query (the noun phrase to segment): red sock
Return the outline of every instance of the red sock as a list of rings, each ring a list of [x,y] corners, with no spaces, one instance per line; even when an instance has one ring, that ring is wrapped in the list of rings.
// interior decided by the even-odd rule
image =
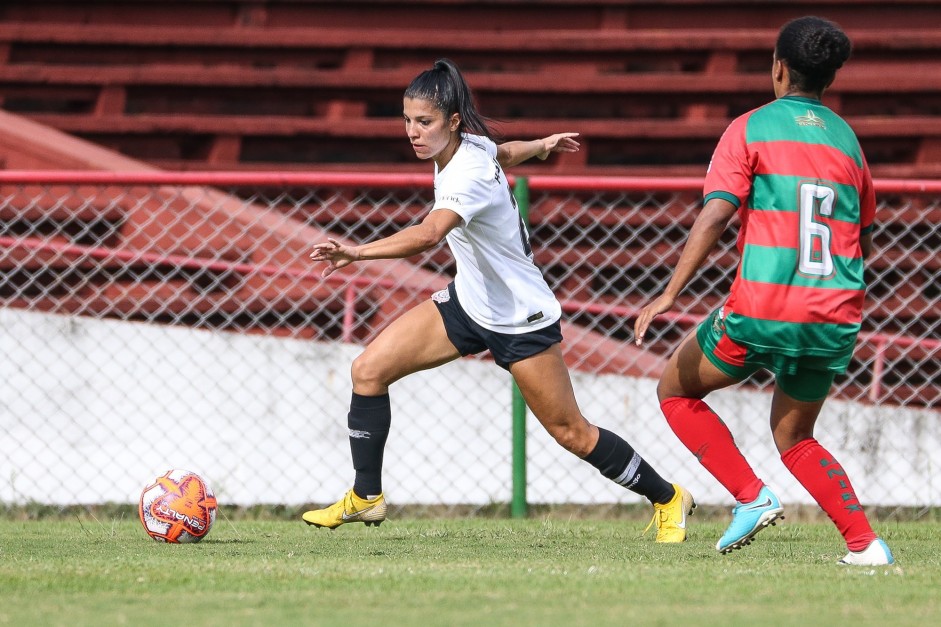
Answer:
[[[873,530],[845,472],[833,456],[814,439],[810,438],[800,442],[782,454],[781,459],[785,465],[829,516],[846,541],[849,551],[862,551],[877,537]]]
[[[661,408],[669,424],[676,435],[710,473],[732,494],[736,501],[745,503],[755,500],[764,484],[756,475],[736,445],[729,429],[704,401],[695,398],[671,397],[661,402]]]

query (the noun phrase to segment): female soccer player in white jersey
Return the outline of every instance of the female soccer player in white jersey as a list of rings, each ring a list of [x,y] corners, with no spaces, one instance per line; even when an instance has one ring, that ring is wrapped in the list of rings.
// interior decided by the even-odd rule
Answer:
[[[451,61],[442,59],[416,77],[403,93],[405,130],[417,157],[435,164],[435,204],[422,222],[390,236],[353,247],[332,240],[314,245],[311,260],[328,263],[323,276],[357,261],[411,257],[448,240],[458,268],[453,282],[388,325],[352,364],[353,393],[348,419],[355,478],[353,488],[334,505],[302,515],[307,524],[332,528],[348,522],[381,523],[387,512],[381,481],[383,451],[390,425],[389,385],[410,373],[442,365],[460,357],[489,349],[496,363],[510,372],[534,415],[560,445],[597,468],[604,476],[649,499],[654,504],[658,542],[682,542],[686,536],[686,517],[696,505],[688,491],[663,479],[624,439],[587,421],[578,408],[561,349],[561,306],[533,262],[527,234],[502,169],[533,157],[546,158],[550,152],[576,152],[579,146],[576,133],[563,133],[528,142],[514,141],[496,145],[484,117],[478,112],[465,78]]]

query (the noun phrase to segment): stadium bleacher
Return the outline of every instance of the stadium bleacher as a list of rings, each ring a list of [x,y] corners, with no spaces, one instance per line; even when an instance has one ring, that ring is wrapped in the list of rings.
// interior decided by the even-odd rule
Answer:
[[[400,96],[407,82],[439,56],[453,57],[465,70],[485,113],[499,120],[507,137],[528,137],[564,129],[582,132],[585,147],[580,153],[553,161],[559,171],[605,174],[701,174],[717,138],[731,117],[770,100],[769,57],[778,24],[805,9],[840,20],[855,41],[855,59],[841,74],[826,100],[856,127],[877,176],[935,176],[941,173],[941,31],[929,2],[891,2],[891,8],[868,0],[815,4],[731,2],[717,0],[650,2],[447,2],[428,0],[341,3],[292,1],[168,3],[93,0],[79,6],[63,2],[13,2],[0,11],[0,81],[4,108],[159,166],[175,169],[360,168],[415,171],[421,168],[402,139]]]

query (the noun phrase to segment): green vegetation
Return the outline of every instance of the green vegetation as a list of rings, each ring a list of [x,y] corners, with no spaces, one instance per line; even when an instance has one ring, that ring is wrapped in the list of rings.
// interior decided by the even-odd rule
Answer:
[[[405,519],[388,521],[377,529],[352,524],[334,531],[310,528],[296,521],[221,516],[207,539],[198,545],[164,545],[149,540],[135,517],[74,516],[36,520],[0,519],[0,625],[54,625],[179,624],[192,625],[524,625],[740,625],[926,624],[941,616],[941,542],[941,524],[935,521],[880,523],[877,530],[891,545],[901,566],[880,568],[838,567],[835,562],[845,550],[830,522],[788,522],[763,532],[752,546],[728,556],[719,556],[712,547],[726,523],[691,520],[691,538],[684,545],[660,546],[641,534],[644,524],[634,520],[510,519]]]

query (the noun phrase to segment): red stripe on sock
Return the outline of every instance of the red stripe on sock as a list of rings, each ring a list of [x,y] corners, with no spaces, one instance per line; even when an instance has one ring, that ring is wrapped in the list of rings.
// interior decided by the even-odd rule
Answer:
[[[828,515],[846,541],[849,551],[861,551],[877,538],[844,470],[831,454],[814,439],[810,438],[800,442],[783,453],[781,459],[785,465]]]
[[[671,428],[684,445],[695,455],[700,462],[733,496],[738,502],[750,502],[756,499],[764,484],[756,475],[736,445],[729,429],[704,401],[694,398],[672,397],[664,400],[661,404],[661,408]]]

